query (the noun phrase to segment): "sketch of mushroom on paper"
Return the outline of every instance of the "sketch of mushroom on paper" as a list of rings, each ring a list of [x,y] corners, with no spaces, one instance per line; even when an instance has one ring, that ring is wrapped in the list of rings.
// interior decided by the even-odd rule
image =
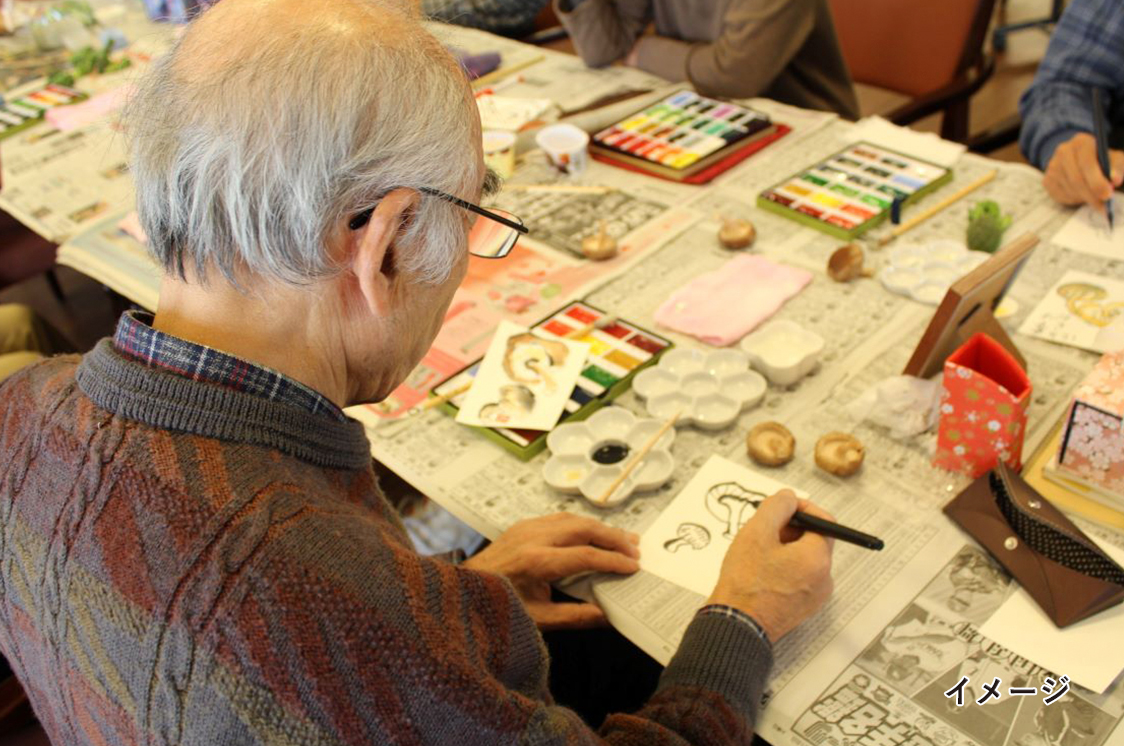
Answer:
[[[663,547],[666,551],[675,552],[683,547],[688,546],[695,550],[702,550],[709,544],[711,536],[709,530],[699,524],[691,523],[681,523],[677,531],[677,536],[664,543]]]
[[[508,339],[503,362],[503,369],[510,379],[520,383],[533,385],[541,383],[547,392],[551,392],[556,388],[556,384],[549,371],[553,367],[564,366],[569,351],[568,347],[560,341],[548,340],[527,332],[514,335]]]
[[[707,492],[705,498],[706,509],[717,519],[726,525],[722,537],[732,540],[740,528],[750,518],[745,509],[751,506],[755,509],[768,495],[746,488],[735,482],[725,482],[713,486]]]

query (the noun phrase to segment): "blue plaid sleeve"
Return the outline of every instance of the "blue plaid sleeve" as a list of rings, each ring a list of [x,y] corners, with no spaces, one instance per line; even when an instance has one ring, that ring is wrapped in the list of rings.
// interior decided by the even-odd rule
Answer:
[[[548,0],[422,0],[421,6],[423,14],[433,19],[458,25],[471,27],[507,36],[516,37],[525,36],[533,31],[533,22],[538,13],[546,6]]]
[[[1046,53],[1032,84],[1022,96],[1019,106],[1022,123],[1020,145],[1028,160],[1044,170],[1057,146],[1080,132],[1093,132],[1091,90],[1098,87],[1106,93],[1113,125],[1117,128],[1124,118],[1124,4],[1119,0],[1073,0],[1066,9],[1053,34]]]

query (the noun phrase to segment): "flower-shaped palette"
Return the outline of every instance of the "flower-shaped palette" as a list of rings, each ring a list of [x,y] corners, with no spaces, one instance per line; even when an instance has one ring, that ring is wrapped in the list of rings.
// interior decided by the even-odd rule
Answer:
[[[935,305],[940,303],[951,284],[987,260],[990,255],[977,251],[969,251],[963,243],[951,240],[940,240],[922,244],[904,244],[894,249],[889,256],[889,265],[879,273],[879,278],[884,286],[890,291],[910,297],[920,302]]]
[[[648,413],[664,421],[677,412],[681,413],[677,424],[693,424],[704,429],[722,429],[733,423],[743,409],[756,405],[763,398],[768,384],[760,374],[749,369],[749,360],[745,353],[735,349],[722,349],[707,353],[692,349],[678,348],[665,353],[657,366],[648,368],[637,374],[633,382],[633,391],[646,401]]]
[[[626,501],[634,492],[656,489],[668,481],[674,470],[674,460],[669,450],[676,434],[673,428],[664,433],[640,463],[603,503],[598,502],[617,479],[634,453],[639,452],[664,424],[659,419],[639,419],[626,409],[614,406],[602,409],[584,421],[564,424],[555,428],[546,439],[552,455],[543,468],[543,477],[549,486],[562,492],[581,495],[599,507],[611,507]]]

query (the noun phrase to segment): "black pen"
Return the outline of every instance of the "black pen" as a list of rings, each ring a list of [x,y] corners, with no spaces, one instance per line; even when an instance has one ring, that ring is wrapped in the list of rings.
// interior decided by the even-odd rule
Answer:
[[[876,537],[856,530],[812,515],[798,510],[788,524],[794,527],[810,531],[876,551],[883,550],[884,542]]]
[[[1094,128],[1098,160],[1105,177],[1111,184],[1112,180],[1108,141],[1108,124],[1106,118],[1102,91],[1098,88],[1093,88],[1092,93]],[[1113,200],[1111,194],[1106,204],[1106,212],[1110,233],[1114,227]]]

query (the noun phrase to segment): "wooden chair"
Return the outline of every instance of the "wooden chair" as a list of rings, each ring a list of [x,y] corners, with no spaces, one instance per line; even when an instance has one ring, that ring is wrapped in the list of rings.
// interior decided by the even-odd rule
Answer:
[[[942,0],[938,2],[920,2],[916,0],[829,0],[844,57],[855,82],[910,96],[912,100],[883,116],[899,125],[907,125],[934,113],[943,112],[941,136],[962,143],[969,138],[969,98],[990,78],[995,66],[994,57],[983,50],[996,0]]]

